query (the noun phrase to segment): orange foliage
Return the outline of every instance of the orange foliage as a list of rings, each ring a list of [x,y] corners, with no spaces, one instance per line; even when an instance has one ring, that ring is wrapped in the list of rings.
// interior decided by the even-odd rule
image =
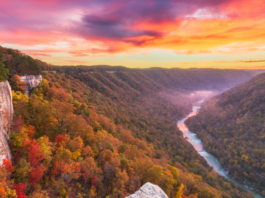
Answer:
[[[30,165],[33,167],[38,166],[43,159],[44,159],[44,155],[41,150],[40,146],[36,140],[35,139],[31,142],[32,141],[28,140],[24,143],[24,147],[25,147],[28,153],[29,157]]]
[[[60,101],[61,102],[67,102],[69,99],[69,94],[64,91],[66,90],[59,88],[49,88],[47,92],[47,94],[49,98],[50,99],[54,98]]]
[[[13,173],[15,171],[15,167],[13,166],[12,165],[12,161],[11,163],[10,159],[3,159],[3,166],[8,172]]]
[[[66,144],[66,140],[68,139],[64,136],[60,134],[58,134],[55,139],[54,142],[56,142],[57,146],[65,146]]]

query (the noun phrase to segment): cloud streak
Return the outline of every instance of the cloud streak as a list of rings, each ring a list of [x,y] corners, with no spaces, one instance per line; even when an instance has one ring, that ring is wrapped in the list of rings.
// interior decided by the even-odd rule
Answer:
[[[172,50],[179,54],[190,56],[204,54],[246,52],[254,52],[265,46],[264,22],[265,16],[265,5],[263,0],[181,0],[146,0],[142,1],[134,0],[40,0],[26,0],[22,1],[10,0],[0,2],[0,43],[7,45],[36,47],[32,55],[48,57],[57,53],[64,53],[76,58],[87,57],[92,54],[111,54],[135,52],[144,49],[163,49]],[[255,63],[253,60],[247,63]]]
[[[239,61],[237,62],[246,63],[260,63],[265,62],[265,60],[251,60],[245,61],[241,60],[243,61]]]

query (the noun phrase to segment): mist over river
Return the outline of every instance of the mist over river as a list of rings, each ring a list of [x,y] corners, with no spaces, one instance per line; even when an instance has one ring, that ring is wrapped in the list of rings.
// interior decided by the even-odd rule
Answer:
[[[186,120],[191,117],[195,116],[198,112],[200,108],[200,107],[204,100],[199,101],[193,104],[192,112],[188,114],[185,118],[182,119],[177,122],[177,125],[180,131],[182,131],[184,138],[192,144],[193,146],[202,157],[204,157],[208,164],[213,167],[215,171],[219,174],[223,176],[230,181],[238,185],[254,194],[256,198],[264,198],[265,196],[264,196],[257,192],[250,189],[249,189],[242,184],[236,181],[227,174],[223,169],[217,158],[212,155],[204,150],[202,142],[197,136],[196,133],[190,131],[185,123]]]

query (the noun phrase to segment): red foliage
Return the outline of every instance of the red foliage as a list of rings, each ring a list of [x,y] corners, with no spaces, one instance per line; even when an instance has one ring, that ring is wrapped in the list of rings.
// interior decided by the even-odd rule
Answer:
[[[14,131],[17,133],[19,133],[21,129],[21,128],[24,124],[24,119],[20,116],[16,118],[14,122]]]
[[[21,147],[20,150],[19,148],[17,152],[13,154],[15,163],[18,163],[21,157],[21,153],[23,149]],[[12,144],[11,145],[12,147]]]
[[[12,77],[12,78],[16,80],[20,80],[20,76],[16,74]]]
[[[15,186],[16,193],[18,198],[27,198],[25,195],[24,190],[26,186],[24,184],[20,183]]]
[[[60,134],[58,134],[55,139],[54,141],[57,143],[57,146],[61,146],[59,145],[65,146],[66,142],[66,137]]]
[[[28,127],[28,135],[32,140],[34,138],[35,132],[35,127],[30,125]]]
[[[25,147],[28,152],[30,165],[33,167],[38,166],[43,159],[44,159],[44,155],[41,150],[40,146],[35,139],[31,142],[29,141],[31,140],[27,140],[24,144]]]
[[[23,92],[25,91],[24,86],[28,86],[26,85],[28,84],[22,81],[21,80],[20,76],[16,74],[17,75],[12,76],[9,81],[10,81],[10,84],[12,88],[13,89],[17,91],[21,91]]]
[[[33,168],[31,172],[29,174],[29,180],[28,178],[29,183],[31,183],[32,188],[36,188],[35,187],[38,181],[40,181],[40,180],[42,177],[45,170],[44,166],[38,166],[34,168]]]
[[[64,175],[69,167],[69,166],[68,164],[64,162],[60,162],[56,161],[55,164],[55,166],[52,171],[52,176],[50,177],[54,178],[56,175],[61,174],[61,176]]]
[[[92,178],[91,185],[92,183],[92,187],[96,188],[97,182],[97,178],[98,177],[94,176]]]
[[[8,171],[11,173],[13,173],[15,171],[15,167],[13,165],[12,167],[12,162],[8,159],[3,159],[3,167]]]
[[[63,102],[67,102],[69,99],[69,93],[67,93],[64,89],[58,88],[49,88],[48,90],[48,94],[47,94],[49,98],[49,99],[54,98],[55,98],[60,101]]]

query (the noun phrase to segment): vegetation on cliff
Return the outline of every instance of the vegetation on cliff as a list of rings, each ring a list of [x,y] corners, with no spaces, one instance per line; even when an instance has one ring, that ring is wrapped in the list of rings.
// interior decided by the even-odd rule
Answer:
[[[3,56],[1,52],[0,53],[0,82],[1,82],[8,79],[9,74],[9,70],[6,68],[4,63],[3,62]]]
[[[25,74],[30,75],[35,75],[40,74],[43,69],[48,67],[48,64],[45,63],[39,60],[34,59],[31,57],[17,50],[12,49],[8,48],[4,48],[0,46],[0,57],[2,57],[2,61],[0,61],[0,62],[4,62],[5,66],[5,71],[6,69],[10,72],[8,74],[12,75],[16,74],[25,75]]]

